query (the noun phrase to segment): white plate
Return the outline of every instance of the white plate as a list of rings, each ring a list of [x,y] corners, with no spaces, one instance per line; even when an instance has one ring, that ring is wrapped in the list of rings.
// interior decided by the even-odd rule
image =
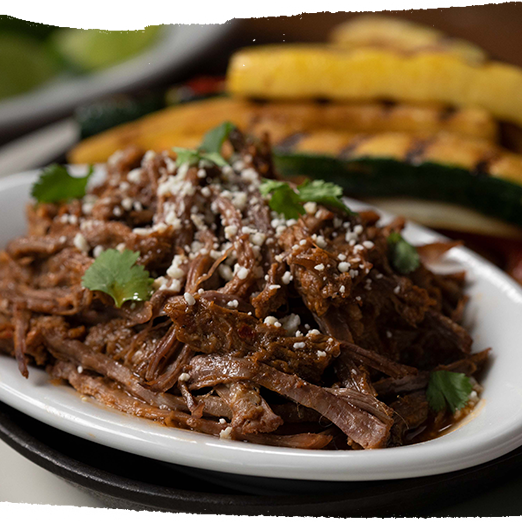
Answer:
[[[0,133],[7,132],[14,127],[25,127],[37,122],[65,115],[79,105],[112,93],[139,89],[172,72],[193,63],[204,52],[219,44],[234,26],[234,22],[217,25],[171,25],[163,27],[163,33],[155,44],[138,55],[126,61],[99,72],[75,77],[59,79],[29,92],[0,101]]]
[[[203,469],[263,477],[344,481],[395,479],[439,474],[469,467],[494,459],[522,445],[522,351],[520,347],[522,336],[522,288],[500,270],[465,248],[454,248],[447,256],[448,262],[466,269],[470,280],[469,294],[471,298],[466,320],[473,324],[474,352],[493,346],[492,364],[483,382],[485,389],[482,400],[474,414],[455,430],[441,438],[411,446],[363,451],[295,450],[220,439],[206,435],[162,426],[149,421],[113,411],[90,400],[84,401],[70,386],[50,384],[48,375],[42,370],[31,368],[29,379],[24,379],[19,373],[14,359],[0,355],[0,400],[39,420],[72,434],[118,449],[159,460]],[[24,209],[35,173],[27,173],[0,179],[0,245],[25,231]],[[439,239],[439,235],[415,225],[408,225],[405,235],[412,243],[421,244]],[[352,208],[362,208],[361,204],[348,200]]]

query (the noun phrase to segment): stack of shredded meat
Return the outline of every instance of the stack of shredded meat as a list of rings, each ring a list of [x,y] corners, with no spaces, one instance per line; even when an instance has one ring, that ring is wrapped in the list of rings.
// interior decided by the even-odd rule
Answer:
[[[401,445],[413,440],[412,436],[444,421],[428,409],[425,393],[431,369],[446,369],[473,375],[487,358],[487,352],[470,355],[471,337],[459,324],[465,303],[463,274],[435,275],[423,265],[407,276],[399,274],[389,263],[387,235],[402,228],[400,220],[381,228],[373,211],[352,215],[309,202],[299,220],[288,220],[272,211],[258,189],[263,178],[274,178],[267,141],[254,144],[236,130],[230,135],[231,165],[222,168],[202,160],[197,166],[175,165],[175,154],[142,153],[134,149],[114,154],[107,166],[107,179],[81,199],[66,203],[31,205],[28,211],[29,235],[11,241],[0,255],[0,350],[16,357],[22,375],[28,376],[28,363],[44,366],[52,377],[66,381],[82,394],[125,412],[172,426],[254,443],[300,448],[363,449]],[[153,296],[146,302],[128,302],[118,309],[109,295],[82,287],[82,274],[105,249],[139,251],[139,261],[155,279]]]

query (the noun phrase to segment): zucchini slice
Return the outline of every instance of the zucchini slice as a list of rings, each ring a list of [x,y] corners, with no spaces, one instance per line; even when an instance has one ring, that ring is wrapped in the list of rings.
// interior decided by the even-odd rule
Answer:
[[[459,56],[468,61],[477,63],[486,60],[486,53],[480,47],[465,40],[449,37],[444,33],[432,27],[397,18],[379,15],[361,15],[335,27],[330,36],[330,40],[334,43],[348,48],[375,47],[394,49],[408,52],[431,51],[435,50]]]
[[[518,226],[522,226],[522,184],[513,182],[509,177],[497,177],[487,170],[473,170],[444,163],[444,158],[439,158],[439,164],[432,160],[425,161],[419,156],[412,162],[399,154],[392,158],[384,158],[368,152],[361,156],[356,153],[343,157],[326,154],[276,151],[274,159],[276,167],[283,176],[290,177],[306,176],[333,182],[343,187],[348,195],[361,198],[392,197],[409,197],[458,204]],[[522,179],[522,158],[519,158],[521,167],[517,178]]]
[[[236,96],[266,99],[302,100],[319,98],[336,101],[350,102],[382,99],[409,103],[416,102],[425,103],[436,102],[459,107],[463,106],[480,107],[488,111],[498,119],[522,125],[522,69],[511,65],[490,61],[478,65],[451,54],[440,52],[421,52],[409,54],[391,49],[361,48],[350,50],[322,44],[287,44],[246,48],[232,55],[227,74],[228,91]]]

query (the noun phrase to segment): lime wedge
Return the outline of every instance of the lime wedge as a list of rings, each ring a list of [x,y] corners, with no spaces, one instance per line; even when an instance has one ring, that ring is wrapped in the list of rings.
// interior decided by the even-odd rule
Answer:
[[[60,54],[71,66],[87,71],[93,71],[105,68],[125,60],[141,52],[155,42],[161,30],[161,26],[149,26],[145,30],[137,31],[108,31],[59,28],[50,36],[50,44],[56,52]]]
[[[57,0],[9,0],[9,16],[0,16],[0,32],[10,31],[27,34],[43,40],[48,37],[51,33],[63,25],[77,17],[83,10],[83,5],[70,2],[64,2]]]
[[[2,72],[0,84],[0,99],[23,93],[36,87],[53,77],[59,70],[59,65],[41,42],[29,36],[6,32],[0,35],[0,68]]]

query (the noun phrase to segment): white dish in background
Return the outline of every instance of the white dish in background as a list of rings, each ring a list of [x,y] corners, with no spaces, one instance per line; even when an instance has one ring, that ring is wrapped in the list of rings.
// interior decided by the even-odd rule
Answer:
[[[234,26],[234,22],[218,25],[172,25],[166,26],[156,42],[139,54],[121,63],[101,71],[84,75],[54,80],[45,85],[20,95],[0,100],[0,133],[9,132],[14,128],[25,128],[35,123],[66,115],[79,105],[83,104],[109,94],[134,90],[148,86],[160,78],[192,63],[204,53],[219,44]]]
[[[484,388],[483,399],[473,414],[455,430],[437,439],[410,446],[362,451],[301,450],[263,446],[249,443],[218,439],[208,435],[166,427],[109,409],[91,400],[83,401],[78,393],[66,385],[52,385],[47,374],[42,370],[30,367],[29,380],[19,374],[15,360],[5,356],[0,356],[0,400],[41,421],[67,432],[107,446],[162,461],[203,469],[260,477],[341,481],[383,480],[434,475],[466,468],[483,463],[503,455],[522,445],[522,351],[519,346],[522,335],[522,288],[500,270],[467,249],[459,247],[451,250],[447,256],[448,262],[467,270],[470,282],[468,293],[471,298],[466,317],[473,324],[474,352],[492,346],[493,352],[490,368],[482,382]],[[33,172],[0,179],[0,246],[25,231],[24,208],[29,199],[30,185],[37,175]],[[440,239],[440,235],[421,227],[409,224],[404,235],[416,245]],[[348,200],[348,204],[354,209],[363,208],[362,204]]]

